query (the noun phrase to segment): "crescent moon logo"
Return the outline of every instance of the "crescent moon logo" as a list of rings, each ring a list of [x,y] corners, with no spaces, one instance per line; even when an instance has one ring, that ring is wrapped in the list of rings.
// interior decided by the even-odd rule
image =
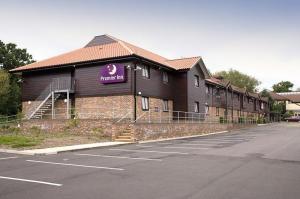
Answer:
[[[109,72],[107,72],[111,75],[114,75],[117,71],[117,67],[113,64],[108,66],[107,67]]]

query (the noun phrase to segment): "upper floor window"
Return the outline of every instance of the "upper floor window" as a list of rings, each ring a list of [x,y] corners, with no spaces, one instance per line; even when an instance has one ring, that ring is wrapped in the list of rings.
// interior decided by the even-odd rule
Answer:
[[[146,111],[149,110],[149,98],[147,97],[142,97],[142,110]]]
[[[164,112],[169,111],[168,100],[163,100],[163,110]]]
[[[195,87],[199,87],[200,83],[199,82],[199,76],[197,75],[194,76],[194,81]]]
[[[164,83],[168,83],[169,79],[168,77],[168,73],[164,71],[162,74],[163,76],[163,81]]]
[[[142,76],[149,79],[150,77],[150,70],[149,66],[143,66],[142,69]]]
[[[195,113],[199,113],[199,102],[195,101],[197,102],[194,102],[194,111]]]
[[[206,94],[209,95],[209,88],[210,87],[206,86]]]

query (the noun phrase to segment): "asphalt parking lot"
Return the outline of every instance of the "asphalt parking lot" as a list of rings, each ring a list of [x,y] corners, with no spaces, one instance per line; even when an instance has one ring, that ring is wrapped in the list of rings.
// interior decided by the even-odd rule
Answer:
[[[287,124],[275,124],[221,134],[187,139],[148,143],[79,151],[43,156],[24,156],[4,153],[0,153],[0,199],[7,199],[24,198],[37,199],[70,198],[74,199],[91,198],[111,199],[124,198],[148,199],[158,198],[163,199],[190,198],[197,199],[201,198],[218,199],[233,198],[298,199],[300,194],[300,124]]]

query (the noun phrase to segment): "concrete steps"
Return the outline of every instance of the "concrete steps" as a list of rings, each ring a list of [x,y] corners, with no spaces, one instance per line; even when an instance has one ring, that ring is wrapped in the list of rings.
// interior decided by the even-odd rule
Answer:
[[[120,135],[116,136],[115,141],[124,142],[134,142],[134,137],[132,133],[131,134],[131,130],[130,128],[126,128]]]

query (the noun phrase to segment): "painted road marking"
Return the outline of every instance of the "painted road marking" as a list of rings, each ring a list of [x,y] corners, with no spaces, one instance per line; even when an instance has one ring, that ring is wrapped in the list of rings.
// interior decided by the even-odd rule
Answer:
[[[119,168],[108,167],[92,166],[87,165],[73,164],[64,163],[54,162],[39,161],[33,160],[25,160],[29,162],[40,163],[47,164],[58,165],[71,166],[78,167],[91,168],[100,169],[115,170],[122,171],[125,169]]]
[[[138,160],[153,161],[162,161],[161,159],[157,159],[145,158],[138,158],[123,156],[117,156],[105,155],[89,154],[76,154],[74,155],[85,156],[98,157],[111,158],[126,159]]]
[[[120,151],[135,152],[139,152],[144,153],[142,152],[149,153],[154,153],[169,154],[175,154],[188,155],[188,153],[177,152],[163,151],[151,151],[139,150],[123,149],[110,149],[108,150],[116,151]]]
[[[0,179],[4,179],[18,181],[28,182],[42,184],[54,186],[62,186],[62,184],[53,183],[42,181],[31,180],[18,178],[14,178],[10,177],[0,176]]]
[[[218,144],[215,143],[194,143],[196,144],[190,143],[179,143],[180,145],[189,146],[214,146]]]
[[[137,147],[141,147],[148,148],[155,147],[151,145],[136,145]]]
[[[179,147],[175,146],[173,147],[172,146],[168,147],[164,147],[164,148],[175,149],[197,149],[206,150],[211,148],[204,148],[196,147],[198,148],[192,147],[183,147],[177,146]]]
[[[10,157],[0,158],[0,160],[1,160],[14,159],[19,157],[13,156],[15,157]]]

